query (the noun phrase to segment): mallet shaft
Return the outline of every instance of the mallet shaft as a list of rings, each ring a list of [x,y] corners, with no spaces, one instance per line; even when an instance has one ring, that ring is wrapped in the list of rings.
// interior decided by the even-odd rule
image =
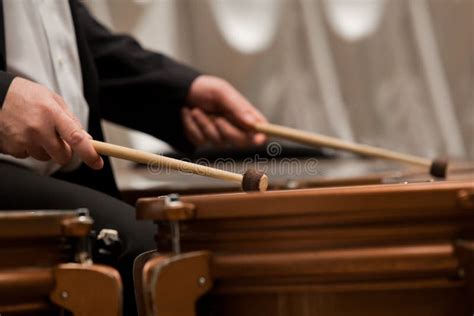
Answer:
[[[144,164],[155,164],[161,167],[185,172],[210,177],[241,184],[244,177],[240,174],[209,167],[163,156],[112,144],[107,143],[94,140],[92,140],[93,146],[99,154],[110,156],[117,158]]]
[[[314,146],[321,146],[344,150],[356,153],[363,155],[388,159],[414,164],[427,167],[431,166],[431,160],[418,157],[389,150],[371,146],[353,143],[331,137],[303,131],[278,125],[266,123],[261,123],[254,126],[255,130],[268,135],[282,138],[309,145]]]

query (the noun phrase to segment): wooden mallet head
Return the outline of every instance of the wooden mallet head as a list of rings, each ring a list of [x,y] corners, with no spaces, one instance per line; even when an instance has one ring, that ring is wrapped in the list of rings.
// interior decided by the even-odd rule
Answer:
[[[248,169],[243,175],[242,183],[242,187],[243,191],[247,192],[254,191],[264,192],[267,190],[268,186],[268,177],[263,173],[255,169]]]
[[[447,174],[448,164],[448,160],[439,158],[432,161],[430,168],[430,174],[435,177],[440,178],[446,178]]]

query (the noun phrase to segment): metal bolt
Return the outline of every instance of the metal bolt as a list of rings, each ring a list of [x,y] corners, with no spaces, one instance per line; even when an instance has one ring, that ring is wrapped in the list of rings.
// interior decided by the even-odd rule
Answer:
[[[62,291],[61,294],[61,298],[64,299],[68,299],[69,295],[68,292],[64,291]]]
[[[169,201],[172,202],[176,202],[180,201],[180,195],[178,194],[170,194],[169,196],[168,194]]]
[[[201,287],[205,285],[207,281],[205,277],[203,276],[202,276],[198,278],[198,283],[200,287],[201,285]]]
[[[180,236],[180,226],[178,221],[172,221],[170,222],[171,234],[171,239],[173,252],[176,254],[180,254],[181,253]]]

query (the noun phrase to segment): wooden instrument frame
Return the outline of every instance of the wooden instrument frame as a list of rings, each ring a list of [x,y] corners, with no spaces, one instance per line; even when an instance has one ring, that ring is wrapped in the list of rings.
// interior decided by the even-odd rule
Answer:
[[[86,240],[93,223],[86,210],[42,211],[0,211],[0,315],[59,315],[61,309],[70,311],[75,316],[120,316],[122,312],[122,292],[120,276],[116,270],[107,266],[93,264],[85,247]]]
[[[352,309],[351,315],[443,315],[443,309],[452,309],[453,315],[470,315],[474,310],[474,303],[472,278],[474,227],[474,183],[470,181],[448,181],[428,183],[381,185],[268,192],[264,194],[226,194],[183,196],[178,203],[168,203],[165,198],[140,199],[137,205],[137,218],[156,221],[160,233],[156,237],[159,255],[177,258],[170,245],[173,238],[170,223],[179,222],[181,250],[186,253],[204,250],[211,252],[209,265],[214,287],[197,305],[198,311],[214,310],[229,315],[248,315],[279,313],[283,315],[342,315]],[[397,304],[397,300],[407,301],[405,305]],[[377,299],[373,301],[369,300],[370,295]],[[253,295],[255,304],[251,303]]]

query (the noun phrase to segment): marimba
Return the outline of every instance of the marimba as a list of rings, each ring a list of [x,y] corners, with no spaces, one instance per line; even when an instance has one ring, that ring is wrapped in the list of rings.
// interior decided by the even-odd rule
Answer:
[[[191,156],[176,155],[172,157],[229,171],[243,173],[250,167],[254,167],[265,172],[269,178],[269,190],[283,190],[309,188],[376,184],[429,181],[433,178],[429,173],[427,169],[404,164],[394,161],[366,158],[355,156],[344,157],[324,154],[321,150],[305,147],[283,146],[274,142],[265,147],[252,148],[247,150],[202,150]],[[115,171],[118,175],[117,180],[123,199],[130,204],[135,204],[138,198],[166,195],[176,193],[182,195],[235,192],[241,191],[241,186],[234,183],[176,171],[149,164],[144,166],[130,164]],[[474,163],[451,162],[448,171],[448,179],[458,179],[474,173]],[[276,147],[276,152],[272,152]]]
[[[93,222],[86,210],[66,210],[62,211],[0,211],[0,316],[13,315],[64,315],[64,311],[70,311],[75,316],[119,316],[122,312],[121,280],[117,271],[111,267],[93,264],[90,258],[87,239]]]
[[[425,171],[414,168],[408,168],[397,163],[378,160],[358,158],[322,158],[300,157],[287,158],[303,167],[308,159],[317,160],[317,164],[311,174],[302,170],[294,171],[287,168],[272,168],[272,162],[281,167],[283,158],[270,158],[267,163],[263,163],[256,165],[269,176],[269,190],[282,190],[350,185],[379,184],[390,182],[398,182],[405,181],[408,177],[412,180],[425,180],[429,178]],[[125,201],[134,204],[139,198],[172,194],[176,193],[182,195],[237,192],[241,190],[239,185],[209,178],[186,174],[175,171],[154,170],[146,167],[138,167],[134,168],[123,168],[119,171],[118,184]],[[229,169],[239,172],[245,172],[244,162],[236,159],[234,164]],[[211,166],[227,167],[214,164],[215,160],[209,159]]]
[[[137,259],[135,277],[142,315],[179,316],[198,315],[278,315],[282,316],[309,315],[341,316],[416,315],[436,316],[447,315],[472,315],[474,311],[474,187],[473,177],[468,180],[413,183],[363,185],[357,186],[246,193],[216,194],[189,196],[170,196],[140,199],[137,204],[137,218],[143,220],[153,220],[157,225],[157,251],[144,254]]]

